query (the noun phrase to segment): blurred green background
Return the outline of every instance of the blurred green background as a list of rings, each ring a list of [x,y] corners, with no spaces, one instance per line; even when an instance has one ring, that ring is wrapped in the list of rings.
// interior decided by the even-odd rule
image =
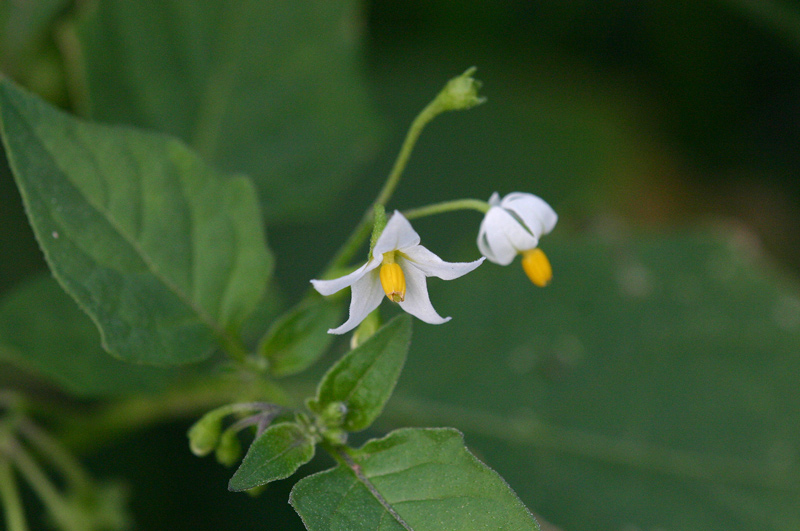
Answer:
[[[543,196],[560,214],[559,226],[540,243],[552,260],[556,279],[545,291],[532,288],[516,263],[505,269],[489,263],[459,283],[430,282],[432,302],[452,322],[437,328],[417,322],[408,367],[379,428],[424,424],[451,425],[463,430],[472,449],[506,478],[530,509],[562,530],[794,530],[800,528],[798,462],[800,446],[800,291],[797,283],[800,261],[800,3],[774,0],[659,1],[389,0],[369,2],[202,2],[153,28],[116,3],[73,24],[77,7],[66,1],[34,3],[0,1],[2,70],[56,104],[88,117],[160,129],[181,136],[221,168],[252,174],[261,193],[282,301],[295,301],[349,232],[382,183],[411,120],[448,79],[475,64],[489,102],[471,111],[439,117],[424,133],[391,206],[399,210],[446,199],[525,191]],[[155,429],[86,457],[96,475],[127,480],[139,529],[302,529],[285,502],[291,483],[283,482],[256,499],[226,492],[227,471],[188,454],[183,422]],[[222,115],[218,128],[223,137],[212,149],[185,127],[191,100],[193,74],[204,84],[202,59],[224,66],[228,56],[254,67],[236,79],[245,110]],[[0,174],[0,294],[46,271],[5,162]],[[479,216],[466,212],[414,222],[424,244],[448,260],[474,260]],[[229,8],[245,18],[246,38],[215,20]],[[187,30],[171,40],[145,39],[147,32],[173,36],[169,21]],[[199,67],[180,62],[196,53]],[[150,60],[159,75],[145,77]]]

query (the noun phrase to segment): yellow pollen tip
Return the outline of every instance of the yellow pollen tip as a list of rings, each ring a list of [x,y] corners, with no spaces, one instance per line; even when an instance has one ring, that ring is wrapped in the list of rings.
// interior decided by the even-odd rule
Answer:
[[[545,253],[540,248],[535,248],[523,252],[522,263],[523,269],[533,284],[540,287],[544,287],[548,285],[552,278],[552,267]]]
[[[405,297],[406,289],[406,283],[404,274],[399,265],[395,262],[383,264],[380,269],[380,278],[382,286],[387,297],[394,302],[403,302]]]

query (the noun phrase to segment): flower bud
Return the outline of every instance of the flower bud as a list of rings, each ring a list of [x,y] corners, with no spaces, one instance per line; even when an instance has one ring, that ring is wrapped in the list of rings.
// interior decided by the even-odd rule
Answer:
[[[487,98],[478,96],[478,91],[482,85],[481,82],[473,78],[472,75],[476,71],[476,67],[471,67],[462,74],[450,80],[439,94],[437,98],[438,103],[446,110],[462,110],[470,108],[485,102]]]
[[[200,457],[207,455],[215,450],[220,438],[222,418],[225,414],[221,415],[217,409],[208,413],[195,423],[189,430],[187,434],[191,451],[197,456]]]
[[[237,436],[237,431],[233,429],[227,429],[222,434],[217,445],[215,455],[216,458],[219,463],[225,466],[230,466],[236,463],[236,461],[241,457],[241,444]]]

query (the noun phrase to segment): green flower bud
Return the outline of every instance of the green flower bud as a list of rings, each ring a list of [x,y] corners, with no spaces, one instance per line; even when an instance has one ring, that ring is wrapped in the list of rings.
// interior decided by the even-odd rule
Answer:
[[[471,67],[462,74],[450,80],[437,97],[437,103],[445,110],[461,110],[470,108],[485,102],[487,98],[478,96],[478,91],[483,84],[471,76],[476,71],[476,67]]]
[[[339,428],[343,423],[348,411],[347,405],[344,402],[339,401],[333,402],[326,406],[324,410],[319,414],[325,426]]]
[[[217,446],[215,456],[218,462],[225,466],[231,466],[237,462],[241,455],[241,444],[237,436],[237,431],[232,429],[227,429],[222,433]]]
[[[225,413],[220,414],[220,410],[215,410],[206,414],[189,429],[187,434],[191,451],[198,457],[203,457],[215,450],[220,438],[222,419]]]

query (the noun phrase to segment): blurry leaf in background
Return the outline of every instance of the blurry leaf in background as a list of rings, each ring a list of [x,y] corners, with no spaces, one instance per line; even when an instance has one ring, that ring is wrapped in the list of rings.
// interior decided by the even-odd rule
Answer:
[[[65,93],[63,66],[53,38],[53,22],[71,5],[71,0],[40,0],[34,1],[0,0],[0,68],[4,73],[47,99],[62,101]]]
[[[383,439],[370,441],[358,450],[349,451],[336,468],[307,477],[294,486],[290,500],[309,531],[366,531],[375,529],[429,531],[537,531],[539,527],[533,517],[501,477],[474,457],[464,446],[463,436],[454,429],[410,429],[396,430]]]
[[[176,370],[155,367],[131,365],[111,357],[101,347],[99,333],[90,319],[50,276],[35,278],[20,285],[0,301],[0,359],[47,378],[68,392],[82,397],[115,396],[160,389],[172,377],[176,376]]]
[[[797,500],[800,493],[800,396],[797,392],[797,376],[800,372],[800,290],[763,263],[747,233],[703,231],[636,238],[616,230],[611,237],[562,240],[550,236],[546,245],[556,276],[545,290],[531,287],[516,262],[509,267],[483,266],[457,287],[443,285],[437,295],[443,309],[459,308],[445,335],[432,327],[418,327],[410,362],[382,419],[394,419],[391,425],[449,423],[465,432],[472,446],[505,478],[530,508],[565,531],[639,529],[730,531],[758,529],[788,531],[800,528]]]
[[[83,44],[91,117],[104,122],[133,124],[178,136],[190,144],[201,156],[223,170],[247,173],[255,180],[267,220],[305,217],[322,213],[342,189],[352,182],[357,164],[369,158],[374,148],[376,128],[358,63],[360,29],[357,3],[353,0],[314,1],[246,0],[235,2],[220,0],[184,0],[148,1],[108,0],[94,3],[79,27],[79,37]]]
[[[271,271],[272,259],[265,242],[253,185],[244,177],[221,179],[180,142],[164,136],[80,122],[6,82],[0,85],[0,108],[5,146],[34,231],[57,279],[93,318],[101,331],[104,346],[113,354],[128,361],[170,365],[206,359],[221,341],[233,341],[239,327],[261,298]]]
[[[325,299],[313,292],[309,297],[304,299],[297,305],[273,322],[270,328],[260,342],[257,352],[267,360],[270,374],[275,377],[282,377],[301,372],[318,360],[325,352],[335,337],[326,331],[336,326],[343,311],[343,301]]]

